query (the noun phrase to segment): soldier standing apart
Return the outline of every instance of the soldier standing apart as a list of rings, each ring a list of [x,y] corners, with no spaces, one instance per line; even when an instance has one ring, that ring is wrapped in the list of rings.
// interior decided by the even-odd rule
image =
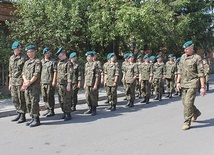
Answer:
[[[184,118],[185,120],[183,125],[182,130],[188,130],[190,127],[191,121],[195,121],[201,114],[201,112],[195,107],[194,102],[196,95],[198,87],[200,80],[201,87],[200,91],[203,96],[207,93],[206,92],[204,81],[203,67],[202,63],[201,58],[199,55],[194,53],[194,45],[192,41],[187,41],[183,46],[185,53],[181,57],[178,74],[177,85],[177,89],[181,89],[182,93],[182,102],[184,106]]]
[[[158,100],[161,101],[162,99],[163,88],[163,84],[165,77],[166,72],[165,69],[165,65],[163,61],[162,62],[162,57],[161,55],[157,55],[157,62],[154,64],[153,69],[153,76],[154,88],[156,96],[154,99],[154,100]]]
[[[139,79],[140,78],[137,78],[136,81],[136,93],[137,93],[136,97],[142,98],[141,82],[140,84]],[[138,55],[136,61],[136,63],[139,71],[139,68],[142,63],[142,56],[140,55]]]
[[[81,85],[81,68],[77,61],[77,56],[76,52],[72,52],[69,57],[71,62],[73,65],[73,75],[72,82],[73,90],[72,103],[71,108],[72,106],[72,111],[76,111],[76,107],[78,100],[78,91]]]
[[[141,102],[141,103],[145,103],[148,104],[149,102],[151,90],[152,77],[153,77],[152,69],[152,65],[149,61],[149,57],[148,54],[147,54],[143,57],[144,61],[139,67],[139,81],[141,85],[142,94],[144,98]]]
[[[34,45],[30,45],[26,47],[26,51],[29,58],[30,59],[26,61],[23,68],[22,77],[24,81],[23,83],[22,90],[26,91],[25,92],[25,98],[28,112],[31,114],[29,115],[33,118],[28,122],[25,124],[28,126],[33,127],[38,126],[40,125],[40,121],[39,116],[40,116],[39,111],[40,111],[39,107],[40,95],[40,84],[41,66],[41,62],[40,60],[36,58],[36,48]]]
[[[64,119],[64,121],[72,120],[71,119],[71,99],[73,91],[72,88],[73,67],[72,63],[70,61],[67,57],[66,55],[66,51],[61,48],[59,48],[57,52],[54,54],[59,57],[59,61],[57,65],[57,81],[59,100],[60,106],[63,113],[60,118],[60,119]]]
[[[51,59],[51,54],[50,49],[46,47],[46,48],[43,49],[43,53],[44,57],[41,61],[42,66],[41,77],[41,93],[43,97],[43,100],[45,103],[46,112],[43,115],[43,116],[50,117],[55,115],[54,111],[55,103],[55,96],[54,98],[55,90],[56,81],[57,71],[57,63],[52,57]]]
[[[117,95],[117,87],[119,76],[119,66],[117,62],[116,61],[116,57],[114,53],[110,53],[108,56],[108,58],[110,61],[106,66],[104,72],[104,85],[108,86],[107,87],[107,95],[109,100],[110,106],[106,110],[116,111]]]
[[[19,42],[17,41],[15,41],[12,45],[12,49],[14,53],[10,58],[9,61],[9,86],[8,88],[11,92],[12,100],[17,112],[17,117],[12,120],[13,121],[18,121],[18,123],[22,123],[26,121],[25,115],[26,111],[26,105],[23,91],[21,91],[21,87],[23,83],[22,74],[23,67],[25,62],[27,59],[27,57],[23,54],[21,52],[21,46]]]
[[[88,105],[89,109],[84,113],[87,114],[91,114],[93,116],[97,114],[96,109],[96,108],[98,105],[98,89],[99,77],[100,72],[97,63],[93,61],[93,52],[89,51],[84,55],[86,55],[87,63],[85,65],[85,80],[84,85],[86,101]]]
[[[126,66],[125,71],[126,73],[125,74],[126,88],[126,94],[128,102],[127,102],[126,106],[132,107],[134,106],[135,94],[135,84],[137,83],[135,83],[139,73],[138,68],[136,63],[134,63],[134,57],[133,53],[130,53],[128,57],[129,64]]]
[[[129,53],[125,53],[127,54],[124,54],[123,59],[124,57],[124,63],[123,61],[122,65],[121,69],[122,67],[122,72],[123,76],[122,77],[122,81],[124,89],[125,92],[126,90],[127,85],[125,80],[126,72],[126,66],[129,64],[128,59]],[[127,96],[123,99],[126,100],[127,100]]]
[[[167,96],[165,97],[169,98],[172,98],[172,94],[174,90],[175,79],[176,65],[175,61],[174,60],[173,54],[170,54],[168,55],[169,61],[166,62],[166,86]]]

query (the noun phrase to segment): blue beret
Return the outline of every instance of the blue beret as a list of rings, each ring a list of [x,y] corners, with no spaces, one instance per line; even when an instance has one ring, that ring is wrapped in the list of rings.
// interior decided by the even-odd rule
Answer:
[[[87,51],[90,52],[94,55],[96,55],[98,54],[94,51]]]
[[[126,59],[128,58],[129,53],[125,53],[127,54],[124,54],[123,58]]]
[[[186,48],[194,44],[193,43],[190,39],[190,41],[188,41],[183,44],[183,48]]]
[[[137,57],[137,59],[141,58],[143,57],[139,54]]]
[[[179,57],[175,60],[178,62],[179,62],[181,58]]]
[[[76,52],[72,52],[69,56],[69,58],[73,58],[77,56]]]
[[[115,53],[109,53],[107,57],[107,59],[109,59],[114,56],[115,56]]]
[[[161,58],[162,58],[162,55],[158,54],[156,57],[156,59]]]
[[[86,52],[85,56],[90,56],[88,55],[93,56],[94,54],[94,52],[93,51],[89,51],[87,52]]]
[[[129,58],[135,55],[133,53],[129,53],[128,57],[126,58]]]
[[[55,54],[57,57],[63,50],[63,48],[61,46]]]
[[[30,45],[26,47],[25,50],[26,51],[31,50],[35,50],[36,48],[34,45]]]
[[[173,54],[169,54],[168,57],[169,58],[171,58],[175,56]]]
[[[150,56],[150,60],[155,60],[155,56]]]
[[[144,55],[143,59],[145,59],[149,58],[148,54]],[[151,57],[152,57],[152,56],[151,55]]]
[[[19,47],[17,46],[21,46],[20,45],[19,41],[15,41],[12,45],[11,49],[13,50]]]
[[[49,51],[51,50],[47,47],[46,46],[43,50],[43,54],[44,54]]]

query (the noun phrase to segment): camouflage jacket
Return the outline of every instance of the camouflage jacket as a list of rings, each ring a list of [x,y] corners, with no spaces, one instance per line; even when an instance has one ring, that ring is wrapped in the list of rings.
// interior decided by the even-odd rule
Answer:
[[[209,75],[210,71],[210,69],[209,64],[205,64],[204,66],[203,64],[204,71],[204,75],[206,75],[204,76]]]
[[[152,67],[153,65],[151,63],[147,63],[143,62],[139,67],[139,73],[141,77],[140,76],[141,80],[149,80],[151,76],[152,77],[153,76]]]
[[[46,84],[51,84],[53,79],[53,76],[54,72],[57,72],[57,63],[54,59],[50,58],[49,60],[45,60],[44,57],[41,61],[42,66],[41,77],[41,83]]]
[[[87,62],[85,65],[85,75],[84,73],[85,77],[85,85],[88,86],[94,86],[96,77],[98,77],[99,79],[100,73],[98,66],[96,62]]]
[[[125,70],[125,79],[126,83],[130,83],[134,76],[136,76],[138,78],[139,77],[139,73],[138,68],[136,63],[132,63],[134,64],[130,64],[126,65]]]
[[[22,73],[24,64],[25,63],[27,59],[26,55],[25,55],[21,53],[18,55],[12,55],[9,60],[9,76],[11,79],[11,85],[18,86],[18,85],[22,85],[23,81],[22,77]]]
[[[157,61],[153,66],[153,78],[155,79],[159,79],[164,78],[162,77],[166,75],[166,73],[165,64],[163,62],[159,64]]]
[[[202,63],[201,58],[198,54],[194,54],[190,56],[188,56],[185,54],[183,54],[180,61],[179,66],[178,74],[182,75],[181,76],[181,86],[184,88],[197,88],[199,83],[199,77],[205,76],[204,75],[203,71],[203,67]]]
[[[106,85],[109,86],[113,86],[113,85],[115,81],[114,81],[116,76],[119,76],[119,66],[117,62],[113,63],[107,63],[105,69],[104,68],[104,73],[106,77]]]
[[[166,78],[170,79],[174,79],[176,70],[176,63],[174,62],[167,61],[165,66],[166,68]]]
[[[73,64],[73,75],[72,82],[73,84],[77,84],[79,82],[77,81],[81,81],[82,76],[81,78],[81,68],[79,64],[75,64],[74,66]]]

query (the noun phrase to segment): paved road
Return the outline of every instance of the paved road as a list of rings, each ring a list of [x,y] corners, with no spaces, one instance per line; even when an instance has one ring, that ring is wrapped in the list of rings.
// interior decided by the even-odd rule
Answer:
[[[160,102],[151,101],[151,103],[147,105],[139,103],[139,99],[133,108],[124,108],[125,103],[122,97],[118,98],[118,109],[114,112],[108,112],[104,110],[106,106],[102,100],[98,109],[98,113],[95,117],[83,114],[87,106],[84,104],[78,105],[78,111],[72,113],[73,120],[66,122],[58,119],[62,111],[58,107],[56,110],[57,115],[51,118],[41,117],[41,126],[34,128],[27,127],[23,124],[17,124],[10,121],[14,116],[0,118],[0,129],[1,133],[0,142],[0,155],[12,155],[16,154],[29,155],[47,154],[52,155],[56,154],[65,155],[129,155],[180,155],[184,154],[189,155],[214,155],[214,140],[213,136],[214,130],[214,104],[213,100],[214,86],[213,79],[210,87],[211,89],[205,97],[197,96],[196,101],[196,106],[201,110],[202,114],[195,123],[192,123],[191,129],[187,131],[182,131],[181,129],[183,121],[183,107],[179,97],[175,97],[171,99],[165,99]]]

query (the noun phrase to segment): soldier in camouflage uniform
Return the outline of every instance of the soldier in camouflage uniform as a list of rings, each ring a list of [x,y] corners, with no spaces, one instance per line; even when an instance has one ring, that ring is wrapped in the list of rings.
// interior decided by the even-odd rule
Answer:
[[[55,55],[58,56],[59,60],[58,64],[57,65],[57,81],[59,100],[60,106],[62,110],[63,114],[61,115],[60,119],[64,119],[64,121],[72,120],[71,119],[71,99],[73,91],[72,86],[73,69],[73,65],[67,57],[66,55],[66,51],[61,48],[59,48]]]
[[[176,83],[178,76],[178,71],[179,67],[180,57],[176,59],[176,66],[175,79],[175,94],[173,95],[178,95],[179,91],[180,92],[179,96],[181,96],[181,89],[180,91],[178,90],[177,90],[176,86],[177,88],[177,83]]]
[[[87,63],[85,65],[85,80],[84,85],[86,101],[88,105],[89,109],[84,113],[87,114],[91,114],[93,116],[97,114],[96,109],[96,108],[98,105],[98,89],[100,73],[99,68],[96,62],[93,61],[93,52],[89,51],[84,55],[86,55]]]
[[[175,61],[174,60],[173,54],[170,54],[168,55],[169,61],[166,62],[166,77],[165,75],[166,81],[166,88],[167,96],[165,97],[169,98],[172,98],[172,94],[174,90],[175,79],[176,65]]]
[[[21,87],[23,83],[22,74],[23,67],[25,62],[27,59],[26,54],[25,56],[22,52],[21,54],[21,46],[19,42],[17,41],[15,41],[12,45],[12,49],[14,52],[14,54],[10,57],[9,62],[9,87],[8,87],[11,92],[12,100],[17,112],[17,117],[12,120],[13,121],[18,121],[18,123],[22,123],[26,121],[25,115],[26,111],[26,105],[23,91],[21,91]]]
[[[126,89],[126,94],[128,102],[126,105],[127,106],[132,107],[134,106],[135,94],[135,85],[136,80],[139,75],[139,73],[138,68],[136,63],[134,63],[134,57],[133,53],[130,53],[128,57],[129,64],[125,67],[125,76],[126,86],[127,84]]]
[[[144,98],[145,99],[140,102],[143,103],[145,102],[147,104],[149,103],[151,88],[152,79],[153,75],[152,70],[152,65],[149,61],[149,57],[147,53],[143,58],[144,60],[144,61],[139,67],[139,81],[141,85],[142,94]]]
[[[204,71],[205,85],[208,92],[209,90],[209,77],[210,69],[209,64],[208,64],[206,59],[203,59],[203,65]]]
[[[150,63],[152,65],[152,69],[156,60],[155,55],[154,57],[153,55],[149,57]],[[149,96],[153,96],[154,88],[154,83],[152,81],[151,86],[151,95]]]
[[[103,67],[103,71],[107,69],[106,67],[107,67],[110,62],[109,55],[111,54],[110,52],[107,56],[107,62],[104,63]],[[105,103],[109,103],[108,93],[107,93],[108,89],[107,91],[107,86],[104,84],[105,89],[107,94],[106,95],[107,95],[107,99]],[[105,76],[104,74],[102,78],[104,79],[101,79],[101,82],[104,82]]]
[[[77,56],[76,52],[72,52],[69,57],[71,61],[71,62],[73,65],[73,75],[72,82],[73,90],[72,105],[72,111],[76,111],[76,107],[78,100],[78,96],[77,96],[79,88],[80,88],[81,84],[81,68],[77,61]]]
[[[156,96],[154,99],[154,100],[158,100],[161,101],[162,99],[163,88],[163,84],[165,77],[166,72],[165,67],[165,65],[162,60],[162,56],[161,55],[157,55],[157,61],[153,66],[153,78],[154,88]]]
[[[40,121],[39,116],[40,116],[39,111],[40,111],[39,107],[40,95],[40,84],[41,66],[41,62],[40,60],[36,58],[36,48],[34,45],[30,45],[26,47],[26,51],[29,58],[30,59],[26,61],[23,68],[22,77],[24,81],[23,83],[22,90],[26,91],[25,92],[25,97],[27,108],[29,113],[32,118],[26,125],[32,127],[34,127],[40,125]]]
[[[122,75],[122,81],[124,89],[124,91],[126,91],[127,85],[125,80],[126,72],[126,66],[129,64],[128,59],[129,53],[125,53],[127,54],[124,54],[123,59],[124,57],[124,62],[122,64],[122,68],[121,66],[122,72],[123,77]],[[127,100],[127,96],[123,99],[126,100]]]
[[[45,103],[46,112],[43,115],[43,116],[50,117],[55,115],[54,111],[55,103],[55,96],[54,98],[55,90],[56,81],[57,71],[57,63],[54,59],[50,57],[51,55],[50,49],[46,47],[46,48],[43,49],[44,58],[41,61],[42,65],[41,78],[41,93],[43,97],[43,100]]]
[[[142,95],[141,97],[142,93],[141,84],[139,81],[139,78],[137,78],[136,81],[136,95],[137,93],[136,97],[142,98]],[[136,61],[136,63],[139,71],[139,68],[142,63],[142,56],[140,55],[138,55]]]
[[[185,52],[186,53],[182,55],[179,66],[177,82],[177,89],[181,89],[182,91],[182,102],[184,106],[184,118],[185,120],[183,125],[182,130],[188,130],[190,127],[191,121],[195,121],[201,114],[201,112],[195,107],[194,102],[196,95],[199,82],[200,80],[201,86],[201,95],[205,95],[206,91],[204,81],[203,65],[202,64],[201,57],[197,54],[194,53],[194,45],[192,41],[187,41],[183,46]]]
[[[119,76],[119,66],[117,62],[116,61],[116,57],[114,53],[110,53],[108,56],[108,58],[110,61],[106,66],[104,72],[104,85],[108,86],[107,87],[107,95],[109,99],[110,107],[109,106],[106,110],[116,111],[117,95],[117,87]]]

